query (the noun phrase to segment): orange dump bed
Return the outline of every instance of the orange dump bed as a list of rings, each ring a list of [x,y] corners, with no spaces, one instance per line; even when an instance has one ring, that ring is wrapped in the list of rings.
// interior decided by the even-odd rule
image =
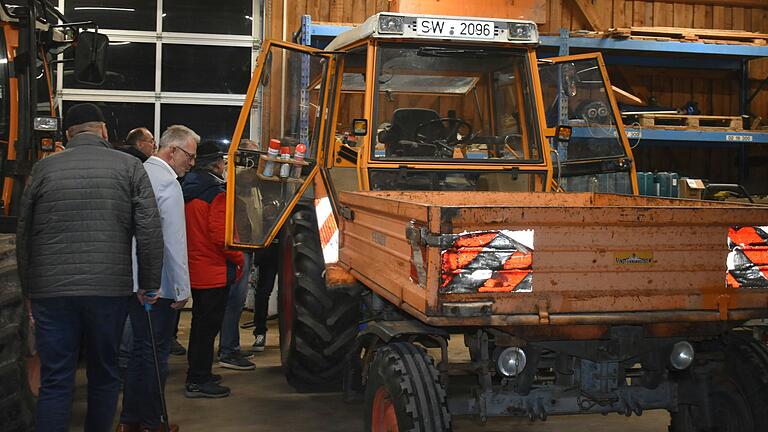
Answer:
[[[435,325],[575,325],[655,323],[724,323],[768,316],[768,207],[743,204],[585,193],[408,192],[357,192],[340,194],[341,205],[351,210],[341,224],[340,264],[371,289],[426,322]]]

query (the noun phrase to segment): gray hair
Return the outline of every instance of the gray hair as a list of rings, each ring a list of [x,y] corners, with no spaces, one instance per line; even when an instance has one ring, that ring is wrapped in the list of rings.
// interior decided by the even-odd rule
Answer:
[[[182,145],[186,143],[189,138],[192,138],[198,145],[201,139],[200,136],[191,129],[182,125],[171,125],[163,133],[158,144],[158,148],[162,149],[163,148]]]

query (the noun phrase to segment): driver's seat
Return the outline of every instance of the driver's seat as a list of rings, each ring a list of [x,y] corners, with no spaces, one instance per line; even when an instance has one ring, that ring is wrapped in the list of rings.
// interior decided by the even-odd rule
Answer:
[[[421,151],[417,148],[416,129],[421,125],[432,121],[436,122],[422,128],[419,132],[424,136],[424,143],[431,143],[436,140],[445,138],[446,131],[442,123],[434,120],[439,120],[440,116],[435,110],[422,108],[399,108],[394,111],[390,128],[379,133],[378,140],[387,145],[386,156],[426,156],[434,154],[434,146],[429,146]]]

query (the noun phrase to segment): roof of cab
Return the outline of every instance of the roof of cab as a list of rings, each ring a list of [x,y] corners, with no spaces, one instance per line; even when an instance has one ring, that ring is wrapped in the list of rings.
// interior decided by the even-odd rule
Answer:
[[[475,17],[467,17],[394,13],[382,12],[368,18],[364,23],[340,34],[333,39],[324,50],[331,51],[338,50],[356,42],[370,38],[390,38],[443,41],[448,40],[465,42],[469,41],[493,43],[512,43],[537,44],[539,41],[537,25],[532,21]],[[432,19],[458,21],[487,22],[494,22],[494,38],[482,40],[464,37],[426,37],[422,35],[417,35],[416,24],[419,19]],[[405,34],[382,33],[379,30],[379,20],[380,16],[403,17],[407,21]],[[507,35],[509,23],[514,23],[533,26],[532,38],[524,40],[508,40]]]

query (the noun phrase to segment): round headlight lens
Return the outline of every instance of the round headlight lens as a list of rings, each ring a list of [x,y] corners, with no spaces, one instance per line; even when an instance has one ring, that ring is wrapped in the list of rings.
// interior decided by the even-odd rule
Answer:
[[[511,377],[520,374],[525,368],[527,359],[523,350],[517,347],[508,347],[502,351],[497,360],[497,370],[503,374],[503,375]]]
[[[695,351],[692,345],[686,341],[682,341],[676,343],[673,347],[670,356],[670,362],[673,367],[678,370],[683,370],[689,367],[693,362],[695,355]]]

